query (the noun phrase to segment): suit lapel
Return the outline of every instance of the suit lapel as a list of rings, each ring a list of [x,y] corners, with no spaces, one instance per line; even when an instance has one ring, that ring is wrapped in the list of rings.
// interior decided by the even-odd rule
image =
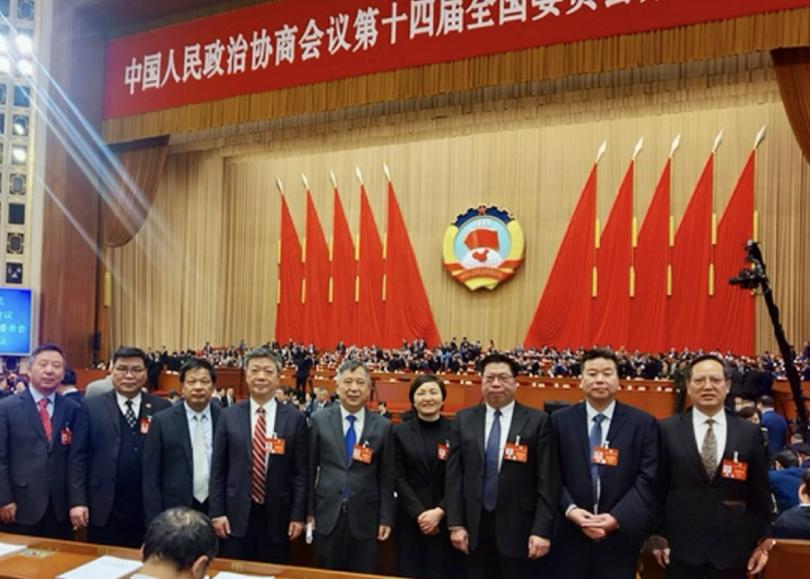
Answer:
[[[365,415],[364,424],[361,435],[358,439],[358,444],[365,444],[372,437],[378,421],[383,419],[377,414],[372,412],[366,408],[364,411]]]
[[[590,465],[592,450],[590,447],[589,435],[591,426],[588,422],[586,406],[586,402],[579,402],[574,408],[575,419],[573,423],[575,430],[574,436],[578,440],[584,457],[586,465]],[[590,469],[587,470],[590,474]]]
[[[617,437],[618,433],[627,421],[627,413],[624,405],[617,401],[615,404],[613,414],[608,431],[606,439],[610,446],[612,446]]]
[[[340,405],[335,405],[328,410],[324,410],[324,412],[329,412],[328,422],[337,446],[343,459],[343,465],[348,464],[348,457],[345,448],[345,437],[343,432]]]
[[[235,407],[240,416],[238,422],[241,428],[243,438],[245,442],[244,447],[246,454],[247,464],[252,465],[252,434],[251,423],[250,398],[244,402],[237,404]]]
[[[29,415],[29,422],[33,425],[35,430],[42,440],[48,444],[49,444],[35,403],[32,396],[28,390],[24,390],[21,395],[20,402],[23,409],[23,412]]]
[[[59,434],[63,426],[66,401],[61,395],[57,394],[54,398],[54,410],[52,418],[52,440],[48,442],[51,446],[55,440],[58,440]]]
[[[485,445],[485,430],[486,404],[480,404],[475,410],[471,418],[473,429],[479,452],[479,456],[483,464],[485,461],[484,451]]]
[[[121,426],[120,419],[121,413],[116,400],[116,392],[114,390],[103,395],[106,396],[104,402],[110,419],[117,436],[121,436]]]
[[[180,403],[174,407],[175,416],[174,419],[175,427],[183,446],[184,451],[190,471],[193,473],[193,451],[190,436],[188,418],[186,413],[185,404]]]
[[[275,436],[282,437],[283,439],[287,420],[287,414],[284,410],[286,407],[280,404],[277,404],[276,409],[276,416],[275,420],[274,429]]]
[[[706,483],[710,482],[707,474],[705,470],[701,456],[697,446],[694,431],[694,417],[691,409],[680,416],[679,428],[683,446],[689,458],[689,462],[698,470],[700,476]]]
[[[514,442],[517,436],[522,430],[527,420],[527,411],[525,407],[517,403],[515,403],[510,427],[507,436],[507,441]]]

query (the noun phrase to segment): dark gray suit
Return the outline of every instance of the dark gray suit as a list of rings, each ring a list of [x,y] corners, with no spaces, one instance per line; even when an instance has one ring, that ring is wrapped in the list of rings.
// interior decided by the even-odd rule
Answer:
[[[17,504],[16,523],[6,526],[3,530],[65,538],[71,534],[68,519],[69,508],[82,504],[82,496],[77,491],[76,481],[68,473],[68,462],[74,460],[76,447],[68,438],[62,439],[63,433],[74,433],[84,419],[82,407],[56,393],[52,418],[52,439],[48,441],[31,393],[26,390],[22,393],[0,400],[0,506],[12,503]]]
[[[340,404],[336,404],[312,415],[310,430],[310,473],[311,491],[309,501],[309,515],[315,516],[316,554],[319,565],[327,568],[363,572],[373,572],[376,558],[376,538],[379,525],[393,526],[395,518],[395,454],[390,421],[366,409],[362,432],[357,434],[357,443],[371,448],[372,456],[370,465],[354,460],[349,463],[346,451]],[[344,499],[344,487],[349,493]]]
[[[193,494],[194,474],[192,442],[190,437],[186,405],[182,403],[157,413],[154,417],[144,444],[142,477],[144,512],[146,524],[164,510],[179,506],[192,507],[194,500]],[[213,435],[221,410],[218,404],[211,403],[210,407],[211,415],[211,443],[213,448]]]

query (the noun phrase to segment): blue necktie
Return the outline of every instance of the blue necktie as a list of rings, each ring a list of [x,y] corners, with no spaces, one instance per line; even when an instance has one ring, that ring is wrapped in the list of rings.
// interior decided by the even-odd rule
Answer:
[[[590,444],[591,454],[593,453],[593,449],[601,446],[603,438],[602,423],[608,417],[600,413],[593,417],[594,424],[591,430],[589,440]],[[594,506],[598,505],[599,497],[599,487],[600,465],[593,463],[591,455],[591,478]]]
[[[496,409],[485,452],[485,474],[483,504],[484,509],[490,512],[494,510],[497,504],[498,492],[498,463],[500,446],[501,428],[500,421],[501,411]]]
[[[350,425],[345,435],[345,444],[347,459],[347,467],[351,466],[352,462],[353,449],[354,449],[357,440],[356,433],[354,426],[356,420],[356,416],[350,414],[347,418]]]

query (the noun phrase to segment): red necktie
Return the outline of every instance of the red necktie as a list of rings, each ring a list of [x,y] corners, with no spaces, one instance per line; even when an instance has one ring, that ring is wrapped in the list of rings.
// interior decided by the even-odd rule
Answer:
[[[252,444],[251,488],[251,499],[258,504],[263,504],[265,500],[266,458],[266,429],[265,412],[264,408],[257,409],[257,419],[253,433]]]
[[[49,443],[52,438],[52,426],[51,419],[47,411],[47,405],[49,402],[48,398],[43,398],[37,403],[39,416],[47,439]]]

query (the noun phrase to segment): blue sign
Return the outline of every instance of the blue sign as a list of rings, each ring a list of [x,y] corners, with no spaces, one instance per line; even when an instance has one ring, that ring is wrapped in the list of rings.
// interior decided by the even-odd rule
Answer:
[[[0,355],[26,355],[30,353],[31,349],[32,294],[30,289],[14,289],[6,287],[0,287]]]

